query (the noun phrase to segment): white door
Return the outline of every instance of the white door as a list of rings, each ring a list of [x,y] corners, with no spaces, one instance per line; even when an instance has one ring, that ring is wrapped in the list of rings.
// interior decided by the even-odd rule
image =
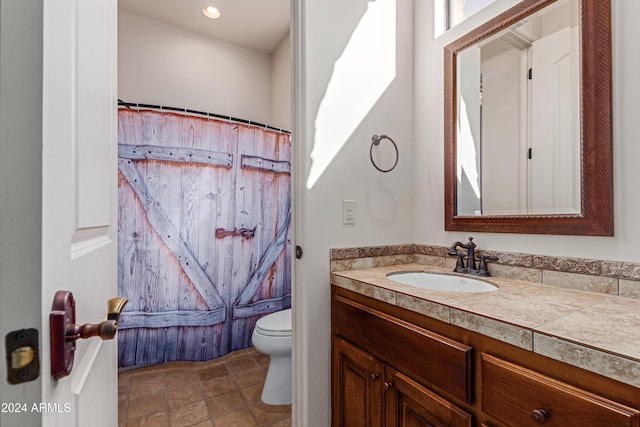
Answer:
[[[533,79],[531,80],[532,88],[532,121],[531,140],[532,154],[530,162],[530,213],[580,213],[580,190],[579,113],[579,38],[577,26],[558,31],[533,43],[532,52]]]
[[[60,0],[43,2],[43,139],[42,306],[41,349],[42,402],[52,404],[42,414],[42,426],[117,426],[117,339],[104,341],[97,337],[78,340],[72,372],[67,376],[56,381],[50,376],[49,327],[49,313],[56,290],[72,291],[76,304],[76,323],[98,323],[106,319],[108,299],[117,294],[117,0]]]

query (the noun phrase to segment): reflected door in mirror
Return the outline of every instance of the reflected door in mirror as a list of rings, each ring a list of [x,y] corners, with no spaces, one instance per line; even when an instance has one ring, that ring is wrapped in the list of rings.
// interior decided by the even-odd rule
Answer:
[[[578,0],[560,0],[488,38],[459,52],[457,56],[457,173],[458,215],[575,214],[580,212],[580,146],[579,129],[580,111],[579,36],[578,27],[579,19]]]

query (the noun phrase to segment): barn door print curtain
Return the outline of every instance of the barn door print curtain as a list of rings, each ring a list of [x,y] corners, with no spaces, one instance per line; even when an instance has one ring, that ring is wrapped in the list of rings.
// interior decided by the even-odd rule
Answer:
[[[122,108],[119,112],[119,294],[129,299],[119,323],[119,363],[121,367],[185,360],[208,360],[251,345],[251,335],[257,319],[268,313],[290,307],[291,300],[290,241],[290,135],[286,132],[250,125],[173,112]]]

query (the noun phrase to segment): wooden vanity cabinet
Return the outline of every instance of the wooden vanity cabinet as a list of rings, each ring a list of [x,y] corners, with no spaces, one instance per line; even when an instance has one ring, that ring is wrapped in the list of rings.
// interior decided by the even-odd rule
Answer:
[[[336,296],[333,301],[332,316],[332,326],[334,333],[332,344],[332,421],[334,427],[431,426],[471,427],[471,415],[424,386],[426,382],[463,401],[471,402],[471,347],[464,345],[352,300]]]
[[[391,368],[387,368],[388,375],[385,384],[386,394],[386,426],[413,427],[446,426],[459,427],[471,427],[472,418],[470,414],[403,374],[395,371]]]
[[[482,387],[482,411],[508,425],[528,426],[548,425],[546,426],[619,426],[636,427],[640,425],[640,412],[634,409],[546,376],[493,356],[483,353],[481,357]]]
[[[334,426],[353,426],[380,427],[384,426],[384,391],[383,384],[385,380],[385,368],[384,364],[360,349],[339,338],[334,338],[332,346],[332,354],[333,378],[337,380],[333,381],[332,417]]]
[[[472,348],[441,335],[415,325],[377,309],[360,303],[351,299],[335,296],[333,300],[332,319],[333,334],[342,338],[383,362],[390,365],[419,382],[430,384],[462,401],[470,403],[472,399],[471,379],[472,361]]]
[[[486,337],[332,285],[332,427],[364,427],[477,426],[488,427],[565,426],[640,427],[640,390],[636,388]]]
[[[358,426],[369,427],[400,426],[405,427],[436,426],[471,427],[471,415],[462,410],[416,382],[355,346],[340,338],[335,338],[333,344],[333,364],[334,372],[332,408],[333,426],[353,427]]]

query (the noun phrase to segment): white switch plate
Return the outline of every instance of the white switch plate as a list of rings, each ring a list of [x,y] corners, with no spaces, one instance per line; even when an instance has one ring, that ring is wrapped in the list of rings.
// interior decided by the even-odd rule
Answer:
[[[343,200],[343,224],[348,225],[355,225],[355,200]]]

